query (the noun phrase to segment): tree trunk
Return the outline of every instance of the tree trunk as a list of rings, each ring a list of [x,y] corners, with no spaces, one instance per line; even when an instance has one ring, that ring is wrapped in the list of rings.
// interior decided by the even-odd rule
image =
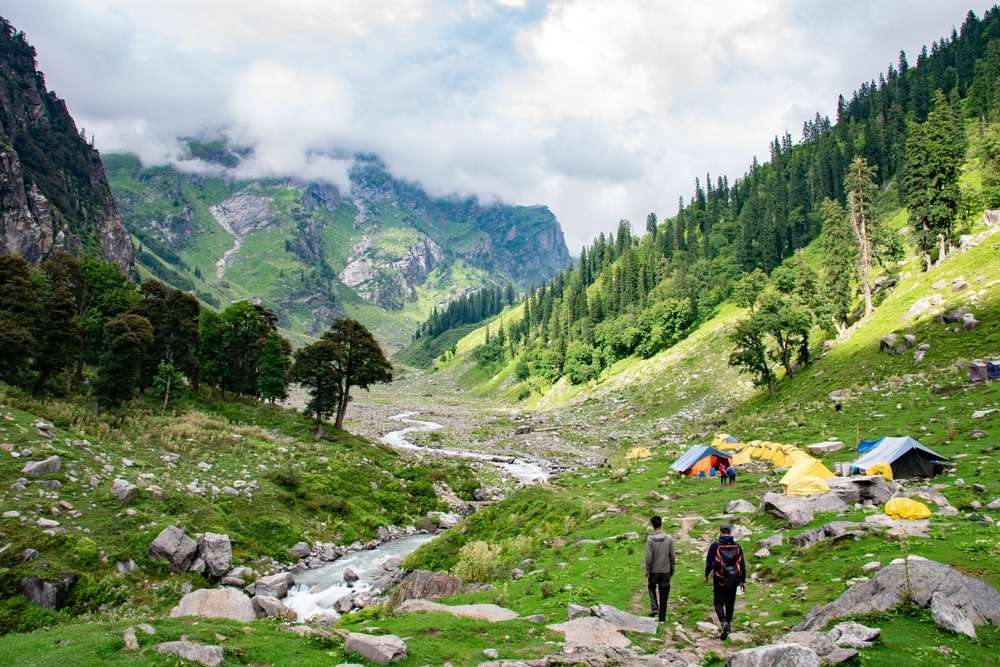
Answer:
[[[322,417],[318,416],[317,423],[317,429],[315,433],[315,440],[320,440],[325,437],[325,432],[323,428]]]
[[[349,399],[350,386],[348,385],[342,393],[341,399],[339,403],[336,417],[335,426],[338,429],[343,429],[343,423]]]
[[[164,416],[168,403],[171,385],[172,377],[168,376],[164,393],[164,396],[161,408],[160,416]]]

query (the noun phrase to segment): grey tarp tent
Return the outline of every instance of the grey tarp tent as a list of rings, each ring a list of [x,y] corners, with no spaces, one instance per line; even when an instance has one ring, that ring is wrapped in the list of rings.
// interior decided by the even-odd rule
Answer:
[[[694,445],[671,465],[671,469],[689,476],[697,475],[703,470],[707,476],[723,460],[728,467],[732,457],[728,454],[708,446],[702,445]]]
[[[856,468],[863,471],[877,463],[886,463],[890,465],[894,478],[906,479],[916,477],[933,477],[936,473],[934,463],[950,460],[925,447],[911,437],[886,437],[873,449],[851,463],[852,468]]]

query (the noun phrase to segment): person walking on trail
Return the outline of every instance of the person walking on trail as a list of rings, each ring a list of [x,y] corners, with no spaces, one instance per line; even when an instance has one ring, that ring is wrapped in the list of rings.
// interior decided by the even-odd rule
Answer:
[[[737,588],[741,592],[745,592],[746,566],[742,549],[731,535],[731,527],[729,523],[722,523],[719,530],[720,536],[708,549],[705,568],[705,584],[711,575],[713,579],[714,607],[721,625],[720,639],[725,640],[731,631]]]
[[[731,462],[726,471],[726,476],[729,484],[735,484],[736,478],[736,470],[734,466],[733,466]]]
[[[670,581],[676,565],[676,557],[672,538],[662,530],[662,520],[660,516],[652,516],[651,523],[654,532],[647,539],[645,553],[644,565],[651,608],[650,616],[656,616],[659,622],[664,622],[670,590]]]

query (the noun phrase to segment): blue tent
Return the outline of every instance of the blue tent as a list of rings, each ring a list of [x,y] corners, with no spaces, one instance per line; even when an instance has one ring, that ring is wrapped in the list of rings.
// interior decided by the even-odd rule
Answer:
[[[884,439],[885,437],[873,440],[862,440],[858,446],[857,445],[856,451],[858,454],[862,454],[872,450],[878,446]]]
[[[948,459],[925,447],[911,437],[886,437],[881,440],[878,445],[869,451],[863,456],[851,462],[852,469],[865,470],[877,463],[886,463],[890,465],[894,478],[907,479],[914,477],[933,477],[936,473],[935,464]]]
[[[710,469],[717,467],[719,462],[724,461],[728,465],[731,459],[730,455],[706,445],[694,445],[671,465],[671,469],[687,475],[696,475],[703,469],[707,474]]]

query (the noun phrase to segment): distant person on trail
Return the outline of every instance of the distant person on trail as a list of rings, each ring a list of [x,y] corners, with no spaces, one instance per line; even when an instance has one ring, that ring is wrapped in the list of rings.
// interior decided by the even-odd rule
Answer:
[[[734,466],[730,462],[730,464],[726,470],[726,476],[729,484],[735,484],[736,478],[736,470]]]
[[[651,523],[654,532],[647,538],[644,563],[651,608],[650,616],[656,616],[659,622],[664,622],[665,618],[670,590],[670,581],[676,565],[676,558],[672,538],[661,529],[662,521],[661,516],[652,516]]]
[[[731,527],[729,523],[722,523],[720,527],[720,536],[708,549],[705,568],[705,584],[713,576],[714,607],[721,624],[720,639],[725,640],[731,631],[737,589],[745,593],[746,567],[742,549],[731,535]]]

